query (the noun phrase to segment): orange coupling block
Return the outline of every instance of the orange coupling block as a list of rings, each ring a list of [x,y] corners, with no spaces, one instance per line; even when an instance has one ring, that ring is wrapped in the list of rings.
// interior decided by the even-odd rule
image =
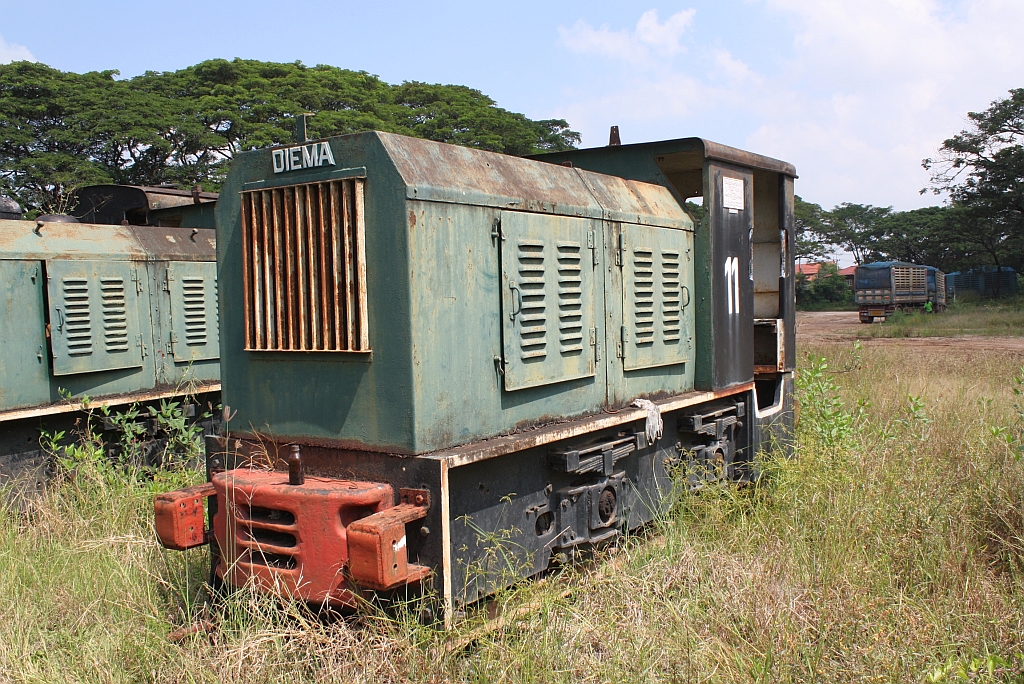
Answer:
[[[213,484],[218,500],[217,512],[212,523],[220,553],[216,573],[233,586],[252,584],[268,592],[309,602],[352,607],[363,589],[382,589],[417,581],[429,573],[428,568],[408,564],[404,523],[426,516],[428,492],[411,493],[409,501],[395,506],[393,489],[389,484],[302,476],[292,477],[287,473],[236,469],[214,475]]]
[[[229,584],[239,587],[249,583],[267,592],[305,601],[340,606],[354,606],[363,590],[387,590],[422,580],[431,570],[409,562],[405,524],[425,517],[429,508],[428,490],[400,490],[401,503],[394,505],[394,489],[387,483],[353,481],[303,476],[299,462],[293,472],[235,469],[214,474],[211,483],[157,496],[155,504],[156,528],[163,546],[181,551],[215,540],[217,551],[216,574]],[[218,504],[209,529],[205,528],[205,498],[214,495]]]
[[[422,490],[404,490],[400,490],[402,503],[378,513],[355,521],[348,526],[349,572],[355,582],[361,586],[376,590],[387,590],[422,579],[430,573],[427,567],[408,563],[406,524],[424,517],[429,507],[429,492]]]
[[[163,546],[175,550],[186,550],[207,543],[205,504],[206,498],[214,494],[215,490],[211,482],[158,495],[155,500],[155,528]]]

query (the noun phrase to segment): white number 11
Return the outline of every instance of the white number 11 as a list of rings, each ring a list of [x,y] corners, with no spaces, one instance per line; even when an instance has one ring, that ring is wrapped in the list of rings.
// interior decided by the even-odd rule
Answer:
[[[738,257],[733,256],[727,258],[724,265],[728,303],[728,311],[729,315],[739,314],[740,304],[739,263]]]

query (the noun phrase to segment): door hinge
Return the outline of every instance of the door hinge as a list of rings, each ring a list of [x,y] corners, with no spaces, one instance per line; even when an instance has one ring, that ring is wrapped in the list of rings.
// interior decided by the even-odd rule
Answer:
[[[600,361],[600,349],[598,341],[597,327],[589,329],[589,333],[590,345],[594,347],[594,355],[595,361]]]
[[[141,294],[144,290],[144,287],[137,268],[133,268],[131,271],[131,280],[135,283],[136,289],[137,294]]]
[[[617,357],[625,359],[625,351],[628,339],[628,335],[627,326],[623,325],[620,328],[620,338],[617,345]]]
[[[169,293],[171,291],[170,282],[173,278],[171,274],[170,269],[166,269],[164,274],[163,285],[163,290]]]
[[[587,234],[587,239],[588,247],[592,253],[592,261],[593,265],[597,265],[599,262],[599,253],[596,247],[596,234],[594,230],[590,230]]]
[[[623,233],[619,231],[618,238],[618,245],[615,254],[615,265],[621,267],[622,267],[624,262],[625,242],[625,238]]]
[[[141,349],[141,357],[144,358],[147,356],[147,349],[145,344],[143,340],[143,335],[139,333],[136,337],[136,346]]]
[[[500,217],[494,219],[491,230],[491,235],[492,241],[498,242],[499,240],[503,241],[506,239],[503,233],[502,228],[501,221]]]
[[[167,349],[168,353],[173,354],[174,352],[174,345],[178,342],[177,337],[175,331],[171,330],[169,334],[169,340]]]

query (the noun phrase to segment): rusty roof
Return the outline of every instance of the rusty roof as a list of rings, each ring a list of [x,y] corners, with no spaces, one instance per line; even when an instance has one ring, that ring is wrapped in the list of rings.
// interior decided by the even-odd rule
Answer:
[[[481,205],[534,212],[608,219],[692,230],[692,221],[669,191],[662,186],[506,155],[387,133],[376,132],[407,186],[407,197],[411,199]]]
[[[15,220],[0,220],[0,259],[24,259],[33,260],[58,259],[104,259],[118,261],[148,261],[157,260],[212,261],[216,255],[215,230],[163,227],[106,225]]]

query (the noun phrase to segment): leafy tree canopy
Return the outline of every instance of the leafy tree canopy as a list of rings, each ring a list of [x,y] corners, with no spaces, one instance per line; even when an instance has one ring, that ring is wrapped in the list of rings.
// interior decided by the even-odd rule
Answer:
[[[794,259],[801,260],[820,259],[825,257],[828,247],[823,236],[825,229],[823,218],[825,212],[820,205],[804,201],[800,196],[795,196],[794,216],[795,234],[795,250]]]
[[[371,130],[381,130],[515,155],[573,149],[581,138],[564,120],[534,120],[498,107],[491,98],[469,87],[408,82],[393,86],[368,73],[334,67],[235,59],[207,61],[175,72],[151,72],[129,79],[118,79],[116,70],[81,74],[63,72],[38,63],[18,62],[0,66],[0,189],[31,210],[56,208],[72,187],[105,182],[145,185],[201,183],[206,189],[216,190],[224,180],[230,160],[236,152],[292,141],[295,115],[312,111],[307,130],[312,138]]]
[[[892,260],[936,266],[945,270],[955,262],[959,256],[949,245],[949,209],[936,206],[901,212],[889,212],[877,222],[877,239],[869,260]]]
[[[984,258],[987,263],[996,266],[1009,265],[1021,270],[1024,265],[1024,89],[1009,90],[1009,97],[994,101],[986,111],[968,113],[969,127],[944,142],[936,159],[924,159],[923,166],[931,172],[931,189],[937,193],[948,193],[951,203],[951,229],[947,235],[970,252]]]
[[[813,280],[801,273],[796,276],[796,297],[798,305],[811,307],[841,303],[850,304],[853,299],[853,293],[844,277],[839,275],[837,266],[833,263],[821,263],[820,269]]]
[[[869,205],[842,203],[831,211],[824,214],[822,218],[822,234],[826,242],[843,248],[853,256],[857,265],[872,260],[871,256],[877,252],[883,237],[880,222],[891,214],[892,207],[876,207]]]

